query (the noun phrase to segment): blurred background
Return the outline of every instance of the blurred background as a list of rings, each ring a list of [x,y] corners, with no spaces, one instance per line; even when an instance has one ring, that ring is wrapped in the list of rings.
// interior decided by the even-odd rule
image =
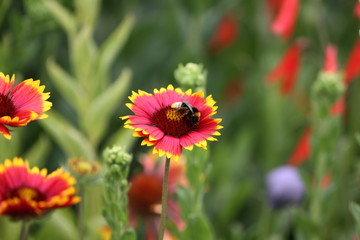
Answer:
[[[212,94],[219,107],[216,117],[223,118],[221,134],[218,142],[210,143],[205,175],[203,210],[212,232],[212,239],[308,239],[312,232],[319,233],[316,239],[356,239],[356,224],[348,205],[360,200],[359,182],[360,172],[359,158],[360,104],[360,86],[359,7],[357,1],[286,0],[248,1],[244,0],[152,1],[82,0],[26,0],[22,1],[0,0],[0,71],[6,74],[16,74],[16,83],[28,78],[39,79],[51,94],[50,101],[54,104],[47,119],[33,122],[23,128],[12,129],[12,141],[0,138],[0,162],[18,155],[28,159],[31,166],[47,167],[51,170],[64,165],[70,157],[80,157],[101,162],[101,155],[105,147],[115,144],[125,145],[136,160],[149,149],[140,145],[140,139],[131,137],[132,132],[124,128],[119,116],[131,114],[125,105],[132,90],[152,91],[170,84],[180,88],[174,77],[174,71],[178,66],[189,62],[202,64],[207,73],[206,94]],[[318,143],[313,125],[316,120],[313,113],[311,90],[320,73],[325,71],[335,73],[346,88],[338,107],[329,114],[336,122],[336,127],[330,136],[333,140],[329,148],[325,149],[328,158],[321,185],[314,193],[312,189],[319,178],[316,171],[316,154],[312,154]],[[274,210],[269,202],[265,180],[268,172],[281,165],[293,165],[299,173],[305,185],[305,194],[301,202],[289,207]],[[48,221],[34,224],[31,230],[36,239],[46,239],[47,234],[59,232],[53,239],[77,239],[73,209],[55,212]],[[95,194],[88,204],[86,227],[96,229],[104,224],[101,215],[101,195]],[[5,239],[17,239],[18,226],[3,217],[0,221],[0,230],[7,234]],[[321,223],[311,218],[313,195],[319,196]],[[87,187],[89,196],[101,190],[101,182]],[[330,43],[335,51],[335,58],[325,54]],[[87,239],[99,239],[95,230],[89,230]],[[325,61],[335,62],[328,69]],[[133,163],[131,172],[139,166]]]

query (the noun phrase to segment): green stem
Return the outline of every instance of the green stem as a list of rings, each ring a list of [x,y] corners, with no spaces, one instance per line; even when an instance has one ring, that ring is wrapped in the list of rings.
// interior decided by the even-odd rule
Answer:
[[[77,212],[78,226],[79,236],[79,240],[83,240],[84,238],[84,191],[83,186],[79,186],[79,195],[81,198],[81,200],[78,205]]]
[[[159,235],[159,240],[163,240],[166,224],[167,203],[168,187],[168,179],[170,164],[170,158],[166,158],[165,168],[164,171],[164,175],[162,191],[162,204],[161,221]]]
[[[18,239],[22,240],[26,240],[28,235],[28,226],[27,221],[23,220],[25,221],[22,221],[21,225],[21,229],[20,238]]]

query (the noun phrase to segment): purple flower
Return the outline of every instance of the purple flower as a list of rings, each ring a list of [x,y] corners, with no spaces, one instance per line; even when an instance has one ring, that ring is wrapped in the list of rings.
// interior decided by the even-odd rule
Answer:
[[[295,205],[299,204],[302,200],[304,196],[305,192],[305,187],[303,181],[298,173],[297,168],[290,166],[281,166],[269,172],[266,177],[266,181],[267,191],[269,203],[273,208],[279,209],[291,205]]]

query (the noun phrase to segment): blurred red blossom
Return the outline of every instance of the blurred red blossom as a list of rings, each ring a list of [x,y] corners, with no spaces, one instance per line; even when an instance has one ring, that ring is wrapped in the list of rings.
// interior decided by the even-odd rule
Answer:
[[[360,2],[356,2],[354,8],[354,14],[356,17],[360,19]]]
[[[336,72],[338,71],[337,54],[337,49],[334,45],[328,44],[328,45],[325,50],[325,55],[324,66],[323,71],[326,72],[330,73],[332,72]]]
[[[320,184],[321,188],[326,189],[331,183],[332,176],[331,173],[326,173],[322,178]]]
[[[141,218],[144,221],[145,225],[146,240],[156,239],[157,237],[160,225],[161,203],[162,189],[162,185],[164,177],[164,170],[165,162],[161,158],[159,162],[153,154],[147,154],[140,159],[144,169],[143,173],[137,174],[130,179],[131,185],[128,194],[130,220],[130,224],[135,227]],[[168,193],[169,195],[167,205],[168,212],[167,210],[168,219],[172,221],[177,226],[179,230],[183,229],[185,225],[180,216],[179,207],[173,198],[179,184],[186,186],[187,182],[185,178],[185,167],[182,161],[172,161],[170,166],[168,184]],[[165,232],[165,236],[170,236],[169,232]]]
[[[342,115],[345,111],[346,107],[346,103],[344,95],[343,98],[342,96],[339,100],[338,99],[335,103],[331,108],[331,114],[335,116],[336,115]]]
[[[344,78],[344,80],[345,84],[349,84],[354,78],[360,74],[360,39],[358,39],[355,45],[352,50],[345,66],[344,73],[345,73]]]
[[[294,30],[295,24],[297,18],[299,7],[299,0],[267,0],[269,7],[274,19],[271,25],[271,31],[275,34],[281,36],[285,40],[289,39],[292,35]]]
[[[328,44],[328,45],[325,50],[324,63],[323,71],[327,73],[336,73],[338,70],[337,53],[337,49],[334,45]],[[345,99],[346,98],[342,97],[341,98],[337,100],[333,106],[331,107],[330,111],[332,115],[340,115],[344,113],[345,109]]]
[[[281,89],[283,96],[291,92],[295,84],[298,74],[300,64],[301,56],[302,51],[304,46],[303,41],[298,40],[288,49],[276,67],[266,76],[268,83],[281,82]]]
[[[209,47],[211,51],[216,52],[218,52],[226,48],[232,44],[235,41],[237,33],[237,29],[238,25],[235,16],[231,14],[227,14],[222,17],[209,43]]]
[[[311,131],[310,127],[307,127],[301,136],[298,143],[297,144],[289,159],[288,158],[288,163],[293,166],[298,166],[300,165],[308,159],[310,154],[310,137]]]
[[[241,80],[242,79],[231,79],[226,85],[223,94],[222,98],[226,104],[233,106],[240,98],[243,92],[244,88],[243,83]]]

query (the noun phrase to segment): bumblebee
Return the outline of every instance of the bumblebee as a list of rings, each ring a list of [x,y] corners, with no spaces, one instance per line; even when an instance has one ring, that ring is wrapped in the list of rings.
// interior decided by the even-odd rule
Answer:
[[[183,100],[182,102],[176,102],[171,105],[172,108],[179,112],[183,113],[183,117],[184,116],[194,125],[195,125],[200,121],[200,117],[201,115],[198,109],[194,107],[184,99]]]

